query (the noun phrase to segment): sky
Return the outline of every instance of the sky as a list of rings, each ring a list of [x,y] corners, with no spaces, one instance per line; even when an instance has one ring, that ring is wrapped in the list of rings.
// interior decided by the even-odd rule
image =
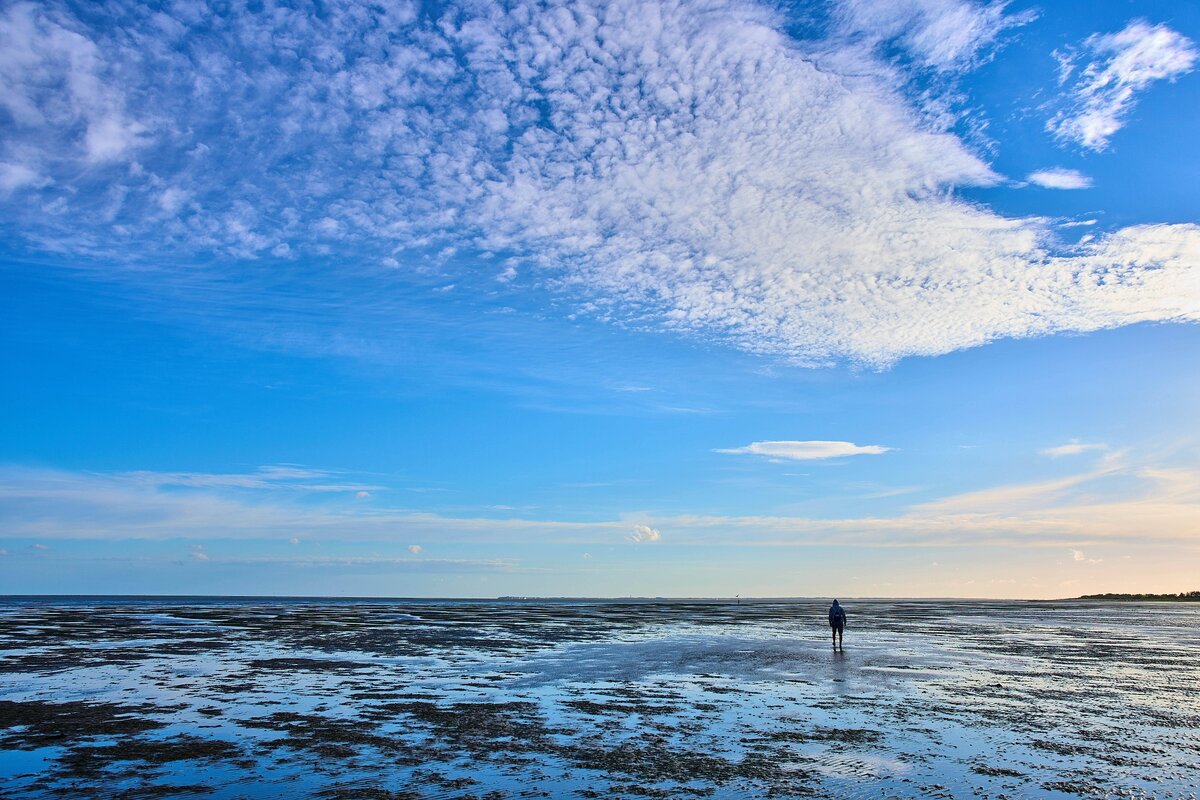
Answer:
[[[759,596],[1066,597],[1095,592],[1178,592],[1200,585],[1200,25],[1200,5],[1174,2],[971,2],[964,0],[441,2],[3,2],[0,12],[0,593],[424,596]]]

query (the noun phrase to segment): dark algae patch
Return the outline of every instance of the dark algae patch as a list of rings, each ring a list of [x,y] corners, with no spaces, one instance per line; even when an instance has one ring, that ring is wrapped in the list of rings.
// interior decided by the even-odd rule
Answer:
[[[212,797],[221,800],[316,798],[383,800],[501,800],[505,798],[1047,798],[1092,797],[1191,800],[1200,780],[1200,717],[1193,690],[1200,682],[1200,607],[1184,603],[847,601],[852,618],[843,653],[830,653],[822,602],[692,602],[414,601],[46,599],[0,601],[0,798]]]
[[[105,702],[55,702],[33,701],[19,702],[0,700],[0,742],[5,748],[32,749],[53,745],[68,744],[83,738],[137,734],[162,727],[164,723],[148,718],[146,714],[164,711],[151,705],[131,706]]]

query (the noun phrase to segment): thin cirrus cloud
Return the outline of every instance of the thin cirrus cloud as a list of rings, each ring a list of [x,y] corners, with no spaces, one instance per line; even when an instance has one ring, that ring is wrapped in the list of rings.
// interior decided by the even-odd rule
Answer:
[[[0,37],[14,45],[0,62],[5,113],[0,150],[7,190],[0,207],[31,247],[116,261],[150,258],[156,272],[108,270],[154,293],[186,282],[188,302],[236,308],[262,276],[299,270],[297,255],[314,256],[318,274],[304,273],[309,292],[288,302],[324,309],[336,295],[349,315],[382,307],[377,292],[355,293],[346,263],[368,263],[414,275],[430,254],[454,254],[506,286],[559,293],[585,313],[619,324],[653,327],[810,365],[845,361],[883,368],[906,356],[940,354],[1002,338],[1103,329],[1142,321],[1200,321],[1200,226],[1148,223],[1065,244],[1047,217],[1007,217],[956,195],[955,189],[1003,181],[954,131],[954,114],[936,114],[896,76],[892,44],[949,79],[985,59],[1003,31],[1024,21],[998,4],[937,0],[882,5],[849,0],[832,4],[818,39],[790,38],[783,10],[752,2],[517,2],[503,7],[453,2],[430,14],[409,3],[276,7],[269,13],[182,5],[159,13],[116,0],[82,19],[63,3],[17,4],[0,13]],[[1120,36],[1090,44],[1132,93],[1158,72],[1177,74],[1186,59],[1177,45],[1175,65],[1128,69]],[[1081,83],[1084,109],[1128,109],[1129,97]],[[218,262],[208,273],[176,266],[180,253]],[[272,261],[270,270],[245,267],[256,258]],[[468,256],[505,252],[503,263]]]
[[[1067,456],[1077,455],[1092,451],[1108,451],[1108,445],[1101,443],[1085,443],[1074,440],[1067,443],[1042,450],[1042,454],[1055,458]]]
[[[0,518],[7,540],[34,540],[25,557],[57,554],[39,541],[241,539],[285,541],[302,535],[305,541],[345,542],[349,530],[355,540],[404,544],[415,539],[443,543],[471,542],[612,544],[621,541],[668,544],[659,531],[670,530],[670,545],[806,546],[827,544],[832,535],[845,546],[970,546],[1012,544],[1082,549],[1098,542],[1192,542],[1200,520],[1200,470],[1130,462],[1125,454],[1107,453],[1081,472],[1037,482],[989,487],[912,505],[893,515],[825,518],[761,515],[655,515],[640,511],[635,518],[576,521],[452,517],[406,509],[365,509],[359,504],[339,504],[320,494],[321,504],[278,487],[256,489],[253,494],[216,485],[192,492],[164,491],[144,481],[130,482],[124,475],[6,468],[0,471]],[[410,549],[409,564],[424,560]]]
[[[1066,190],[1082,189],[1090,187],[1092,183],[1092,179],[1076,170],[1063,168],[1053,168],[1034,171],[1027,176],[1028,182],[1044,188]]]
[[[812,440],[814,441],[758,441],[742,447],[722,449],[716,449],[715,452],[726,454],[763,456],[773,459],[782,459],[802,461],[836,458],[857,455],[877,455],[887,452],[892,448],[876,445],[859,445],[849,442]]]
[[[1098,152],[1106,149],[1112,136],[1123,127],[1138,95],[1156,81],[1173,80],[1193,69],[1199,53],[1191,40],[1163,24],[1153,25],[1137,19],[1117,33],[1092,35],[1078,49],[1060,54],[1060,83],[1070,83],[1067,108],[1055,115],[1046,126],[1058,138]]]

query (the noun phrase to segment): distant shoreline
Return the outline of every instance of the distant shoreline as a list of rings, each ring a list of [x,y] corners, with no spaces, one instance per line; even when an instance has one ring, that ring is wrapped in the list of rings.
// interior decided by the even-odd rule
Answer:
[[[1110,593],[1087,595],[1081,596],[1075,599],[1084,600],[1129,601],[1158,601],[1181,602],[1200,602],[1200,590],[1174,594],[1142,594]]]

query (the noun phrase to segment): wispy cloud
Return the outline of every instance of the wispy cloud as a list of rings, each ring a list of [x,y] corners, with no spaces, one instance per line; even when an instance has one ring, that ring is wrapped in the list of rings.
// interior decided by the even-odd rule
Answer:
[[[1042,454],[1057,458],[1064,456],[1076,455],[1092,451],[1104,451],[1108,450],[1108,445],[1101,443],[1084,443],[1077,440],[1073,440],[1067,443],[1042,450]]]
[[[898,45],[905,50],[920,64],[944,71],[970,67],[1006,29],[1024,24],[1034,18],[1031,13],[1007,14],[1005,2],[982,3],[964,0],[843,0],[835,6],[840,31],[849,41],[863,43],[874,49],[887,44]]]
[[[1063,168],[1055,168],[1034,171],[1027,176],[1028,182],[1044,188],[1067,190],[1089,188],[1092,184],[1092,179],[1076,170]]]
[[[63,2],[13,5],[2,15],[4,104],[10,117],[0,149],[11,187],[3,212],[33,246],[121,263],[140,255],[152,269],[106,272],[134,282],[161,302],[201,309],[204,320],[254,320],[245,310],[273,277],[292,294],[270,293],[302,330],[275,334],[287,346],[338,347],[337,339],[303,331],[304,321],[332,309],[348,320],[395,315],[398,301],[362,275],[370,268],[417,277],[426,269],[508,275],[507,292],[545,287],[570,299],[579,312],[619,324],[655,327],[813,365],[845,360],[882,368],[905,356],[939,354],[1001,338],[1103,329],[1145,320],[1199,320],[1200,227],[1188,224],[1139,226],[1067,245],[1049,219],[1007,217],[956,195],[956,188],[997,183],[1000,177],[954,133],[957,116],[932,115],[885,58],[898,46],[926,68],[951,73],[982,60],[1001,32],[1024,19],[997,3],[932,0],[833,3],[820,40],[789,39],[780,9],[746,0],[652,4],[621,0],[482,5],[448,2],[440,14],[336,0],[315,9],[279,6],[269,13],[181,5],[150,16],[114,0],[103,15],[78,16]],[[1190,66],[1189,44],[1161,27],[1089,40],[1088,51],[1104,59],[1079,90],[1118,117],[1147,82]],[[437,274],[429,285],[471,287],[470,275]],[[218,259],[211,271],[177,268],[181,257]],[[271,269],[244,269],[247,259],[270,260]],[[502,267],[483,256],[511,253]]]
[[[1156,81],[1172,80],[1192,70],[1199,55],[1191,40],[1163,24],[1153,25],[1138,19],[1117,33],[1092,35],[1078,49],[1058,54],[1060,62],[1060,83],[1070,83],[1069,107],[1054,116],[1047,124],[1047,129],[1060,139],[1097,151],[1106,149],[1111,136],[1123,127],[1138,95]]]
[[[0,473],[0,523],[7,538],[35,542],[39,553],[48,550],[43,541],[70,539],[257,539],[321,541],[452,542],[615,543],[623,540],[667,546],[706,544],[778,545],[929,545],[970,546],[1000,543],[1082,549],[1091,542],[1118,541],[1188,543],[1200,527],[1200,470],[1129,462],[1127,455],[1108,452],[1083,471],[1047,480],[985,488],[912,505],[891,516],[822,518],[790,516],[665,515],[642,511],[620,518],[588,521],[518,518],[453,517],[404,509],[368,507],[328,495],[303,495],[281,488],[246,490],[216,487],[187,492],[164,490],[147,481],[129,482],[120,475],[7,468]]]
[[[888,452],[891,448],[875,445],[859,445],[849,442],[812,440],[814,441],[758,441],[742,447],[715,450],[715,452],[729,454],[744,454],[762,456],[775,459],[800,460],[815,460],[867,454],[874,455]]]

